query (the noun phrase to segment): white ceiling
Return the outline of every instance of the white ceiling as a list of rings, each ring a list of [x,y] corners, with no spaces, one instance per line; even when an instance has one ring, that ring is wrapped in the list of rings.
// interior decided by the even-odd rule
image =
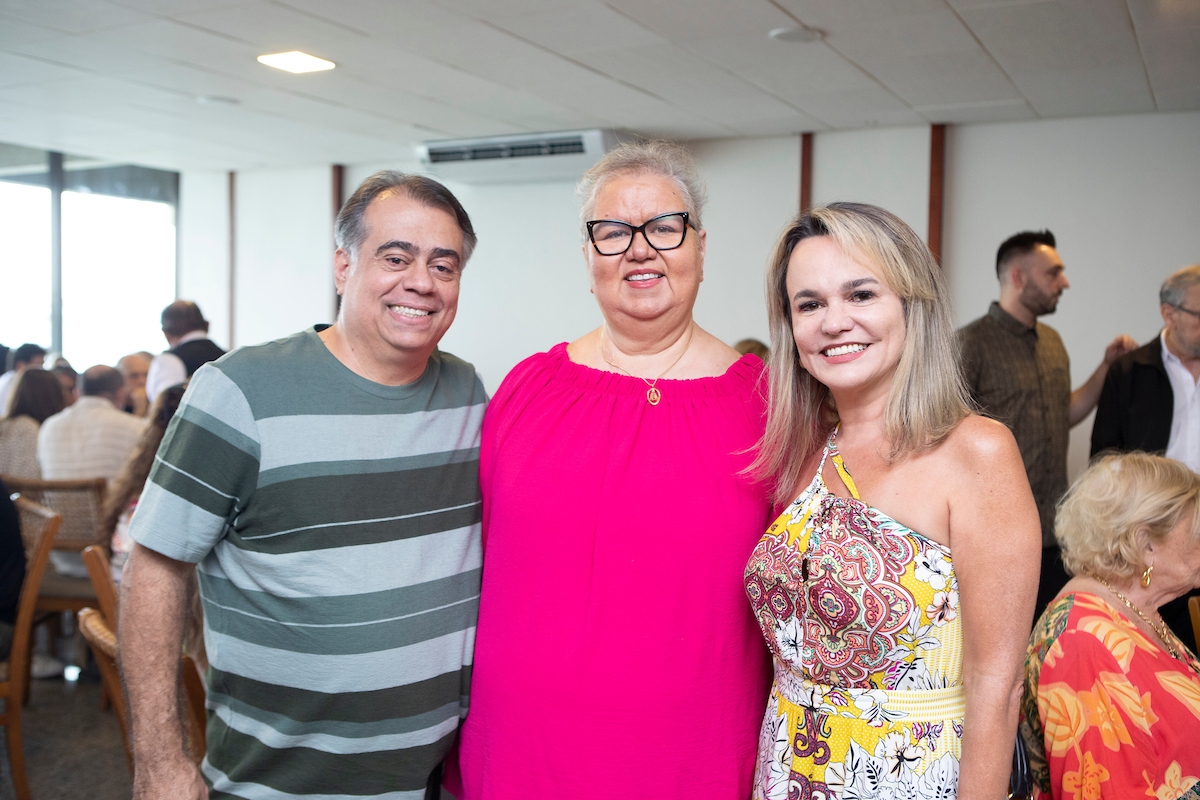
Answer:
[[[1200,109],[1200,0],[196,0],[0,0],[0,141],[170,169],[241,169],[264,166],[369,162],[411,157],[413,142],[433,139],[604,126],[680,138],[751,136],[937,122],[956,123]],[[257,55],[295,49],[335,61],[336,70],[295,76],[258,64]],[[825,32],[821,43],[791,44],[768,39],[769,30],[799,23]],[[202,101],[211,97],[236,99],[236,105]]]

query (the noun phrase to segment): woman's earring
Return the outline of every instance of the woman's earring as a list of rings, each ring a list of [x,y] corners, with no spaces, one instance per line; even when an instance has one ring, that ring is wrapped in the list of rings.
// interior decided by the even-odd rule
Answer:
[[[1148,565],[1142,575],[1140,581],[1142,588],[1147,588],[1151,585],[1153,565]]]

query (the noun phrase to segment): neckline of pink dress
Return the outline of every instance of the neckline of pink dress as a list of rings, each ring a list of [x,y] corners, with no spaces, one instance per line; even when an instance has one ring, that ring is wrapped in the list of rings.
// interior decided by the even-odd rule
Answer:
[[[662,392],[664,401],[671,397],[693,399],[734,395],[743,393],[747,382],[755,383],[766,367],[756,356],[745,354],[720,376],[689,379],[659,379],[655,384]],[[641,379],[618,373],[600,370],[572,361],[567,352],[568,343],[562,342],[546,352],[547,360],[555,368],[551,377],[597,393],[644,396],[647,388]]]

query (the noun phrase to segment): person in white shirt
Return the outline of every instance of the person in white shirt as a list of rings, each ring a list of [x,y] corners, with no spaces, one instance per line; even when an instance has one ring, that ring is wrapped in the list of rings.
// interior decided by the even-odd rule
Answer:
[[[43,478],[49,480],[66,480],[102,477],[110,480],[116,476],[134,448],[147,422],[119,410],[124,404],[126,390],[124,379],[116,369],[103,365],[91,367],[83,373],[81,381],[81,397],[75,404],[48,418],[41,427],[38,438],[38,460],[41,465]]]
[[[162,331],[171,349],[154,358],[150,365],[146,380],[145,391],[148,403],[152,403],[165,388],[186,382],[199,367],[224,355],[225,351],[206,337],[209,326],[196,303],[178,299],[163,310],[161,318]]]
[[[1200,294],[1200,264],[1182,268],[1166,279],[1160,290],[1160,310],[1164,324],[1162,332],[1145,345],[1117,359],[1108,371],[1098,405],[1092,433],[1091,453],[1093,457],[1107,450],[1124,451],[1138,450],[1163,454],[1184,463],[1194,471],[1200,471]],[[1169,626],[1194,650],[1195,646],[1186,604],[1190,594],[1162,606],[1160,613]]]
[[[43,367],[46,351],[36,344],[26,343],[12,351],[12,368],[0,376],[0,419],[6,415],[13,391],[20,376],[29,367],[39,368]]]

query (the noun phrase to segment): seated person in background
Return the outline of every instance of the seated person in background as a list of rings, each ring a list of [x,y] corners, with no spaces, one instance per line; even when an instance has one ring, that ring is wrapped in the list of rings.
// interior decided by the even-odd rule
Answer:
[[[37,444],[40,426],[48,418],[62,411],[64,403],[58,380],[53,374],[39,368],[25,370],[17,382],[7,416],[0,421],[0,475],[37,479],[42,477],[37,457]]]
[[[119,573],[133,544],[127,534],[129,521],[149,474],[168,424],[177,410],[187,384],[179,384],[162,391],[150,409],[146,425],[134,449],[109,488],[101,514],[100,528],[111,540],[112,566],[115,573]]]
[[[1107,374],[1098,404],[1091,440],[1091,457],[1106,450],[1158,452],[1183,462],[1194,471],[1200,471],[1200,381],[1200,264],[1179,269],[1165,281],[1160,290],[1160,310],[1164,323],[1163,330],[1148,343],[1116,360]],[[1195,653],[1197,644],[1191,627],[1186,595],[1162,607],[1160,613],[1167,624]]]
[[[7,660],[12,646],[16,614],[25,574],[25,553],[20,531],[18,514],[5,484],[0,479],[0,660]]]
[[[79,397],[78,384],[78,373],[68,364],[57,364],[50,371],[56,377],[60,384],[63,397],[63,406],[68,407],[74,404]]]
[[[161,391],[170,386],[185,383],[202,364],[216,360],[226,352],[206,337],[210,324],[203,316],[197,304],[190,301],[178,300],[165,307],[161,316],[162,332],[171,348],[153,359],[148,370],[145,387],[148,401],[153,402]]]
[[[132,451],[147,423],[119,410],[125,402],[125,384],[121,374],[112,367],[97,365],[86,370],[81,379],[81,398],[72,406],[46,420],[39,434],[38,443],[38,457],[44,478],[48,480],[64,480],[102,477],[109,479],[115,477]]]
[[[138,417],[146,417],[150,405],[146,390],[148,373],[151,361],[139,353],[133,353],[123,357],[118,361],[117,368],[125,379],[127,390],[127,397],[123,410]]]
[[[756,339],[748,338],[740,341],[734,345],[734,350],[743,355],[748,353],[758,357],[765,364],[769,355],[769,347],[764,343]]]
[[[1055,528],[1066,569],[1075,576],[1051,602],[1034,629],[1028,651],[1020,733],[1029,753],[1036,783],[1045,796],[1101,798],[1179,798],[1200,779],[1200,662],[1163,623],[1156,609],[1200,584],[1200,477],[1178,461],[1136,452],[1104,457],[1084,472],[1059,505]]]
[[[42,368],[46,351],[36,344],[26,343],[10,352],[12,363],[10,369],[0,376],[0,415],[6,413],[16,382],[24,371],[29,368]]]

